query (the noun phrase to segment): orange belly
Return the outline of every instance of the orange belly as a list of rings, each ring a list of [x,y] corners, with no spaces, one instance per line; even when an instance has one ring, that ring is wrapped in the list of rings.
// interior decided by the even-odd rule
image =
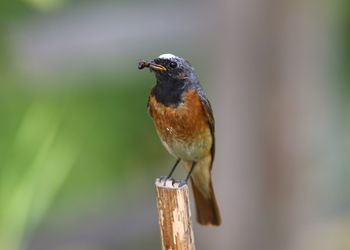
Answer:
[[[161,103],[157,102],[155,97],[151,96],[149,100],[149,112],[152,117],[158,134],[162,142],[169,152],[176,157],[185,160],[197,161],[210,153],[213,141],[206,114],[198,95],[193,88],[184,94],[184,101],[176,107],[174,106],[166,106]]]

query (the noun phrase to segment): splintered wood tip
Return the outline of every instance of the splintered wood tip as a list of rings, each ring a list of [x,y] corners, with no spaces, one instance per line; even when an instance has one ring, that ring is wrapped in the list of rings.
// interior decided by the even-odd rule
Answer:
[[[183,180],[177,180],[170,178],[171,179],[161,178],[157,178],[155,182],[155,185],[158,187],[165,188],[176,189],[183,188],[187,187],[187,183]]]

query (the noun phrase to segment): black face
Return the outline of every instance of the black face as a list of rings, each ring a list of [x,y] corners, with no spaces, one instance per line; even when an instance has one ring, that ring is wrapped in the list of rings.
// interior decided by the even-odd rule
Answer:
[[[182,102],[182,95],[185,90],[192,88],[199,88],[199,81],[197,76],[194,70],[189,63],[189,62],[182,58],[168,54],[165,54],[153,60],[144,60],[139,62],[139,69],[148,68],[153,72],[154,72],[157,79],[157,82],[151,92],[151,95],[155,96],[157,100],[167,106],[172,105],[177,105]]]
[[[153,60],[155,64],[160,65],[166,68],[166,70],[153,70],[156,74],[158,76],[162,78],[164,77],[168,77],[174,79],[178,79],[178,80],[190,78],[193,73],[193,69],[189,63],[185,60],[181,58],[177,57],[172,57],[174,58],[157,58]]]
[[[146,67],[150,69],[151,71],[155,73],[158,82],[171,81],[177,81],[188,80],[192,82],[198,82],[198,78],[194,70],[191,66],[188,61],[180,57],[172,55],[168,56],[168,54],[163,55],[153,60],[143,60],[139,62],[139,69],[142,69]]]

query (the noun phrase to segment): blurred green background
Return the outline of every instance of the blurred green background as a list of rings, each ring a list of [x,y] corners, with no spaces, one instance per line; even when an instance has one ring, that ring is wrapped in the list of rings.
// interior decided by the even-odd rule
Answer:
[[[16,1],[4,0],[0,5],[0,250],[160,249],[153,182],[156,177],[167,174],[174,161],[161,145],[146,111],[147,96],[155,80],[151,73],[137,70],[137,60],[150,59],[167,52],[186,57],[196,68],[213,104],[216,116],[218,149],[214,170],[214,179],[225,222],[221,228],[194,227],[198,249],[236,249],[244,250],[263,249],[335,249],[350,249],[350,149],[349,117],[350,97],[350,1],[336,1],[319,4],[314,1],[216,1],[136,1],[28,0]],[[185,174],[179,170],[178,177]]]

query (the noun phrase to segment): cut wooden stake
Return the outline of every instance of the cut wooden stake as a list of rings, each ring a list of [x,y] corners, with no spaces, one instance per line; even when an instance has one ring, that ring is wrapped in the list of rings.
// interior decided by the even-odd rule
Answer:
[[[158,177],[155,182],[157,194],[157,204],[161,237],[162,247],[163,250],[195,250],[194,237],[192,227],[189,199],[189,193],[187,184],[179,187],[180,183],[175,181],[174,185],[172,180],[168,180],[164,183]]]

